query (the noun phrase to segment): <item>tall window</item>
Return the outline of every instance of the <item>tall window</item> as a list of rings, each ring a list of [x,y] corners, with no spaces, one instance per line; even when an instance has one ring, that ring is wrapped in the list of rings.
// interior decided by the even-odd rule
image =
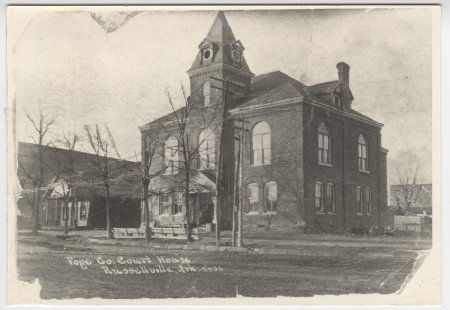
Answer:
[[[81,202],[80,207],[80,220],[86,220],[87,218],[87,205],[86,207],[87,202]]]
[[[252,165],[262,165],[271,163],[271,133],[269,125],[265,122],[261,122],[254,126],[252,133]]]
[[[164,153],[165,157],[164,156],[166,169],[165,172],[167,174],[177,174],[178,172],[178,142],[176,138],[172,136],[167,139],[165,145]]]
[[[336,106],[340,108],[341,107],[341,103],[340,96],[339,94],[334,94],[333,97],[333,101]]]
[[[210,82],[204,82],[202,86],[202,93],[204,106],[208,106],[210,103],[210,90],[211,92]]]
[[[327,195],[326,200],[326,211],[331,213],[335,213],[335,188],[334,184],[328,182],[326,190]]]
[[[165,213],[167,209],[170,204],[170,196],[168,191],[166,190],[162,190],[160,194],[159,205],[159,214],[161,214]]]
[[[171,213],[174,214],[182,213],[183,197],[183,193],[181,192],[176,192],[175,194],[175,198],[173,203],[172,204],[172,208]]]
[[[320,182],[316,182],[315,187],[315,205],[316,211],[323,212],[323,184]]]
[[[331,164],[330,138],[330,136],[328,128],[323,122],[321,122],[318,128],[318,160],[319,164]]]
[[[215,169],[215,137],[214,132],[210,129],[204,129],[199,135],[198,141],[199,145],[199,169]]]
[[[265,191],[264,189],[265,195],[265,205],[266,211],[276,211],[277,207],[277,183],[275,182],[269,182],[265,184]]]
[[[257,183],[250,183],[252,184],[248,184],[247,190],[248,204],[248,211],[250,212],[254,211],[258,211],[259,195],[259,187]]]
[[[365,191],[365,200],[366,212],[367,214],[371,214],[372,212],[372,208],[371,193],[370,189],[367,188]]]
[[[357,186],[356,196],[357,200],[357,213],[362,214],[363,212],[363,189],[359,186]]]
[[[358,140],[358,150],[359,166],[359,170],[362,171],[368,171],[368,149],[367,142],[365,138],[362,134],[360,134]]]

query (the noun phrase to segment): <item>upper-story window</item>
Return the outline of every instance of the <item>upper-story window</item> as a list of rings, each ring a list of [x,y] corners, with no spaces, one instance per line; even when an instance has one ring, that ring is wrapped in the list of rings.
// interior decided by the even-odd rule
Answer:
[[[202,92],[203,102],[204,106],[206,106],[210,105],[210,93],[211,89],[210,82],[206,82],[202,84]]]
[[[369,171],[368,162],[368,147],[366,139],[364,135],[360,134],[358,140],[358,158],[359,170],[362,171]]]
[[[333,102],[336,107],[341,108],[341,99],[339,94],[334,94],[333,97]]]
[[[241,62],[241,51],[239,50],[233,50],[232,52],[232,56],[233,60],[237,62]]]
[[[198,138],[199,160],[199,169],[215,169],[215,137],[214,132],[210,129],[205,129],[200,133]]]
[[[269,125],[265,122],[261,122],[254,126],[252,133],[252,140],[251,138],[252,146],[252,165],[263,165],[271,163],[271,131]]]
[[[164,147],[164,151],[165,173],[168,174],[174,174],[178,173],[178,161],[179,163],[178,154],[178,142],[176,138],[172,136],[166,140]]]
[[[321,164],[331,164],[331,159],[330,138],[330,133],[328,128],[322,121],[319,125],[318,130],[318,163]]]

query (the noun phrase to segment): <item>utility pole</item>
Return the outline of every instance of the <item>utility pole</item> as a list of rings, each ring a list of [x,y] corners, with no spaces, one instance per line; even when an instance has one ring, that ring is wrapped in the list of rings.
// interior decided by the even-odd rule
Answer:
[[[237,243],[235,238],[235,232],[233,232],[233,246],[234,246],[241,247],[243,246],[242,237],[242,230],[243,222],[242,224],[243,206],[243,176],[242,172],[243,168],[244,138],[244,133],[248,131],[245,127],[245,120],[241,118],[242,125],[233,127],[238,130],[238,136],[234,138],[238,141],[237,163],[236,166],[235,191],[234,203],[237,208],[234,209],[233,218],[233,225],[236,221],[236,215],[237,217],[237,223],[233,227],[237,226]]]
[[[220,247],[220,214],[223,208],[225,198],[224,191],[225,186],[224,181],[229,184],[231,181],[230,177],[231,171],[228,171],[227,176],[227,180],[224,180],[223,175],[223,168],[225,161],[229,168],[230,159],[230,152],[224,153],[228,148],[230,129],[229,122],[230,120],[228,110],[228,94],[234,92],[229,89],[230,85],[242,88],[242,84],[229,80],[222,79],[211,76],[211,79],[222,82],[222,88],[211,86],[213,88],[221,90],[223,94],[222,99],[223,110],[221,123],[221,132],[218,156],[218,163],[216,177],[216,198],[215,211],[216,233],[216,243],[217,247]],[[232,201],[233,215],[233,223],[234,221],[234,208],[235,200]],[[234,231],[233,233],[233,243],[234,241]],[[228,203],[230,200],[228,196]]]

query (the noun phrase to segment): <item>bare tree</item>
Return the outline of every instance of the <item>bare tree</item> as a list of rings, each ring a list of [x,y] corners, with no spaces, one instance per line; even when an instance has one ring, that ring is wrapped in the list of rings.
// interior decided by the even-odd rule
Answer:
[[[143,190],[143,196],[145,228],[145,240],[148,242],[150,239],[150,230],[149,226],[150,218],[149,201],[148,203],[149,195],[149,186],[152,179],[165,171],[165,167],[153,173],[151,171],[152,164],[154,160],[156,154],[161,150],[163,145],[159,136],[155,134],[151,135],[147,134],[142,137],[141,169],[140,173]]]
[[[414,206],[423,189],[420,183],[420,178],[421,164],[419,159],[417,155],[413,152],[403,153],[403,164],[397,163],[396,168],[397,175],[400,189],[399,194],[399,201],[400,205],[403,209],[407,211]]]
[[[183,185],[186,215],[186,227],[187,241],[192,242],[191,206],[189,196],[191,189],[192,182],[191,177],[191,171],[194,169],[198,159],[199,150],[205,141],[206,140],[198,141],[192,134],[193,124],[189,117],[192,117],[196,119],[195,127],[208,128],[218,120],[216,120],[217,104],[210,108],[199,107],[200,103],[188,101],[184,87],[181,87],[184,101],[184,106],[180,109],[176,109],[170,94],[168,92],[168,100],[175,118],[175,123],[176,137],[178,144],[177,152],[181,155],[180,160],[184,174]]]
[[[119,162],[111,159],[110,156],[114,155],[120,158],[119,154],[116,147],[115,141],[108,126],[105,124],[102,130],[97,123],[94,130],[86,124],[84,127],[89,143],[93,150],[95,155],[95,160],[92,161],[94,167],[100,174],[103,181],[103,185],[105,189],[106,203],[106,213],[107,235],[108,239],[113,239],[111,221],[110,198],[110,184],[113,171],[119,168],[121,168]]]
[[[52,144],[52,141],[45,142],[50,128],[56,123],[56,116],[52,115],[48,115],[39,108],[39,114],[36,116],[31,115],[28,111],[25,111],[25,115],[32,125],[36,135],[31,137],[37,146],[37,152],[30,154],[32,162],[37,164],[37,166],[27,168],[25,163],[19,158],[19,167],[23,172],[20,182],[22,187],[25,191],[26,195],[31,190],[32,194],[33,194],[31,199],[27,198],[31,207],[32,221],[32,231],[35,235],[40,228],[40,223],[39,210],[42,200],[43,187],[45,162],[44,153],[44,147]]]

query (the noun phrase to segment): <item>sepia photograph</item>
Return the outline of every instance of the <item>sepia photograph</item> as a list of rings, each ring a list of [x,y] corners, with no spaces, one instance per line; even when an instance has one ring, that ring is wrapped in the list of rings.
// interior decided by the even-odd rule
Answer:
[[[244,304],[351,305],[435,305],[441,302],[440,186],[439,135],[439,81],[440,5],[393,6],[357,5],[326,6],[240,5],[216,6],[11,6],[7,8],[8,258],[8,304],[111,304],[122,299],[125,304]]]

